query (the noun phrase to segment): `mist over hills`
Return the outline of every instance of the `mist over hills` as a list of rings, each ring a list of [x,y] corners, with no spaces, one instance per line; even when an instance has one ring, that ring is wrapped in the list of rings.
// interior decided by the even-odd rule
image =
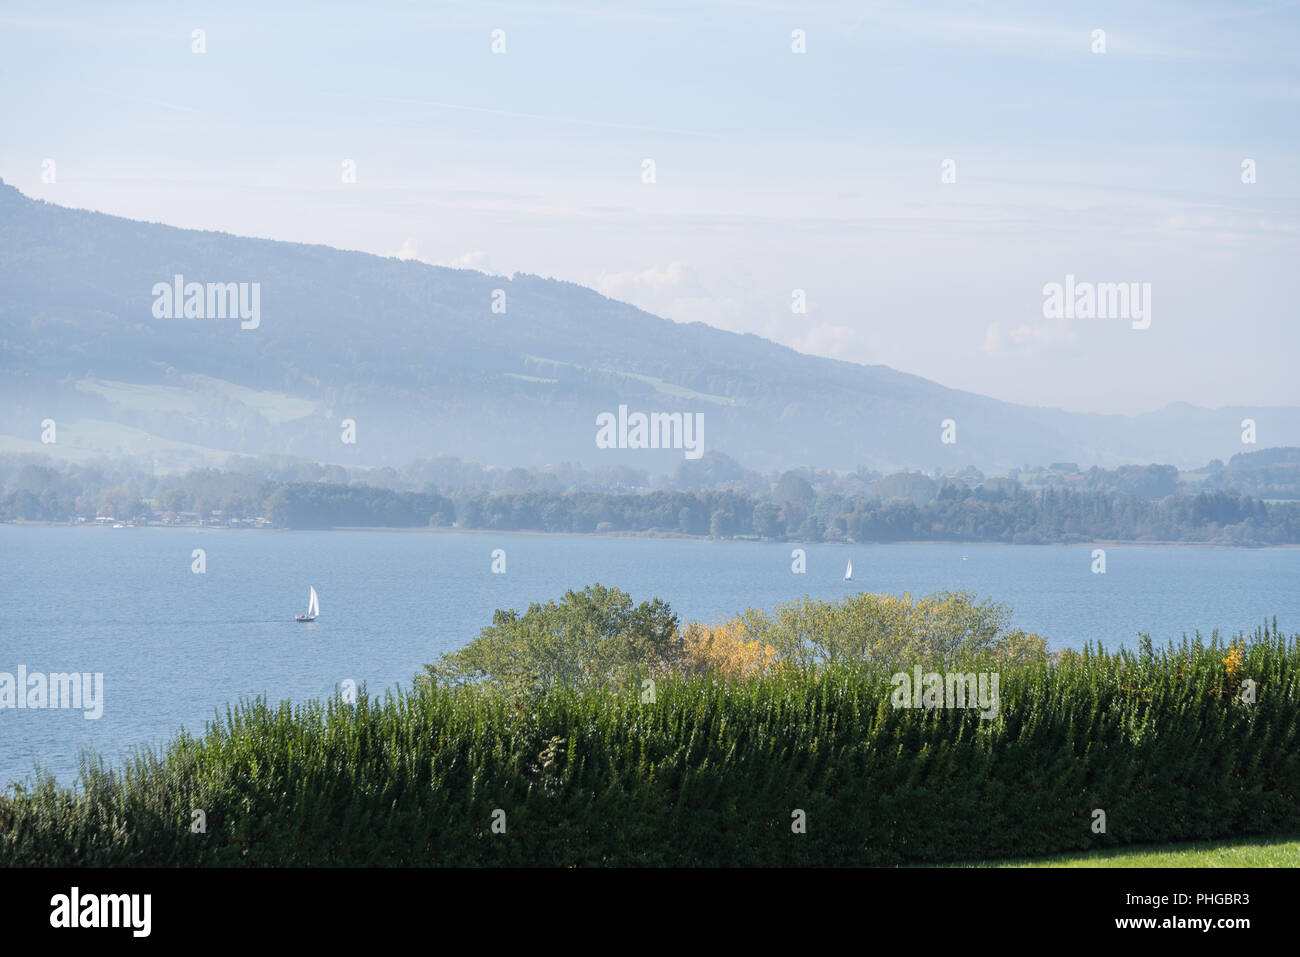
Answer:
[[[880,366],[866,366],[799,353],[756,336],[665,320],[572,283],[521,274],[509,278],[311,245],[253,239],[142,222],[35,201],[0,183],[0,451],[36,451],[73,458],[101,453],[150,456],[163,469],[224,460],[231,453],[288,454],[348,465],[383,465],[446,454],[496,465],[631,464],[657,472],[677,469],[683,451],[601,449],[596,445],[596,415],[626,405],[631,412],[704,413],[703,447],[762,470],[804,465],[835,469],[957,468],[968,465],[994,472],[1025,464],[1070,461],[1082,466],[1161,462],[1189,468],[1242,451],[1241,419],[1257,420],[1260,446],[1300,445],[1300,409],[1247,407],[1208,410],[1181,403],[1142,416],[1084,415],[1004,403]],[[187,282],[258,284],[260,313],[256,328],[241,328],[240,318],[162,318],[155,316],[156,284],[170,285],[178,274]],[[939,441],[945,418],[957,423],[957,443]],[[57,423],[57,442],[41,444],[42,421]],[[342,442],[342,420],[355,420],[356,443]]]

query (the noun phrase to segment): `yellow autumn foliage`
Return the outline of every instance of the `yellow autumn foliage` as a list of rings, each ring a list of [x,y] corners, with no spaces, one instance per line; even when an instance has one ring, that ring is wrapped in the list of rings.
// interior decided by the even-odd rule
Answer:
[[[675,670],[679,673],[706,673],[743,678],[769,673],[781,665],[808,669],[839,662],[898,667],[910,662],[952,662],[982,658],[1000,665],[1047,661],[1046,641],[1040,636],[1009,628],[1010,609],[990,601],[979,602],[971,593],[942,593],[916,598],[908,594],[899,595],[859,593],[833,601],[806,598],[776,605],[770,612],[752,609],[709,627],[694,621],[679,632],[683,653]]]
[[[1222,659],[1226,670],[1229,683],[1234,683],[1242,670],[1244,658],[1240,640],[1233,642],[1226,657]]]
[[[683,671],[690,673],[708,673],[733,678],[746,678],[770,672],[777,664],[778,654],[775,648],[758,640],[746,640],[745,623],[740,615],[711,626],[692,621],[681,633],[683,644]]]
[[[742,615],[745,639],[774,647],[781,660],[802,666],[847,663],[894,667],[913,662],[953,662],[985,657],[1004,665],[1047,661],[1046,641],[1041,636],[1010,628],[1010,608],[991,601],[978,601],[973,594],[943,592],[925,596],[859,593],[833,601],[806,598],[776,605],[770,613],[751,609]]]

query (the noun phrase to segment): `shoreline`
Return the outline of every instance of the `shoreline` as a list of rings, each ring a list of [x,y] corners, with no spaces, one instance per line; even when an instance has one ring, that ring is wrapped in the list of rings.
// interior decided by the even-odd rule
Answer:
[[[556,537],[615,540],[641,539],[720,543],[784,544],[798,547],[805,546],[871,547],[943,545],[975,548],[993,546],[1016,547],[1129,547],[1171,549],[1222,549],[1227,550],[1300,549],[1300,543],[1268,544],[1229,544],[1209,542],[1118,540],[1101,539],[1071,542],[1018,543],[997,541],[927,540],[845,542],[841,541],[809,541],[796,539],[718,538],[663,531],[632,531],[597,533],[557,532],[531,529],[505,530],[449,527],[445,526],[334,526],[322,528],[248,528],[220,525],[146,523],[129,526],[135,528],[238,532],[364,532],[457,534]],[[101,524],[19,520],[0,523],[0,527],[7,525],[27,527],[112,528]]]

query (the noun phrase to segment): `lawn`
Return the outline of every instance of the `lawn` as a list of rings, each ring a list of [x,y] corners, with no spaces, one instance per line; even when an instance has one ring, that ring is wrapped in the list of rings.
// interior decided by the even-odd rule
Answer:
[[[1108,868],[1137,867],[1300,867],[1300,838],[1276,836],[1163,845],[1141,845],[1124,848],[1111,848],[1085,853],[1074,853],[1043,858],[1010,860],[952,865],[983,867],[1104,867]]]

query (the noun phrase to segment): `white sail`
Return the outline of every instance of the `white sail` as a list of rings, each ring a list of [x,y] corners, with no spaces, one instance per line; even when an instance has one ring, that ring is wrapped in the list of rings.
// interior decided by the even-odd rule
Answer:
[[[851,560],[847,563],[845,574],[843,579],[847,581],[852,579],[852,565]]]
[[[308,616],[314,617],[319,615],[319,606],[317,593],[313,585],[310,589],[309,607],[307,613]]]

